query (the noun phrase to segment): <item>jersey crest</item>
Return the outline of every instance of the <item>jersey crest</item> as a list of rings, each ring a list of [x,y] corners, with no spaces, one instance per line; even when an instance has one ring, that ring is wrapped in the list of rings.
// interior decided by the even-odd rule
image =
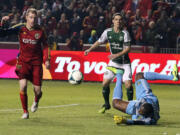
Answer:
[[[120,41],[123,41],[123,38],[125,37],[121,36],[119,38]]]
[[[40,38],[40,34],[39,33],[35,33],[34,37],[35,35],[35,39],[39,39]]]

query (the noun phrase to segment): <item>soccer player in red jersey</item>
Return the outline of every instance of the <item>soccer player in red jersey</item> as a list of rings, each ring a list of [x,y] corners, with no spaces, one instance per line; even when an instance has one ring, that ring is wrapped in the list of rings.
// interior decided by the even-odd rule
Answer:
[[[34,101],[31,107],[31,111],[34,112],[38,109],[38,104],[40,99],[42,95],[41,87],[42,83],[42,77],[43,73],[42,64],[44,62],[47,69],[50,69],[50,58],[48,46],[46,36],[43,29],[36,23],[37,15],[37,10],[33,8],[29,8],[26,13],[26,23],[22,25],[18,25],[14,27],[7,29],[0,28],[0,35],[1,37],[12,34],[17,34],[19,38],[20,47],[20,51],[17,60],[16,68],[15,72],[19,78],[20,90],[20,97],[22,105],[24,112],[22,116],[23,119],[29,119],[28,106],[27,85],[27,80],[31,81],[34,87],[34,91],[35,95]],[[4,16],[1,21],[2,26],[5,21],[9,20],[9,16]]]

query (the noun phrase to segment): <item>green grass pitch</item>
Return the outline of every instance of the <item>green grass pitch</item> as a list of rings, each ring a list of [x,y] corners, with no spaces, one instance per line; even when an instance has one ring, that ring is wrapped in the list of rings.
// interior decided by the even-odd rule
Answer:
[[[160,115],[161,117],[156,126],[132,126],[122,125],[118,126],[114,124],[113,118],[114,114],[122,115],[128,117],[128,115],[122,113],[114,109],[109,110],[106,114],[99,114],[97,113],[103,102],[103,99],[101,93],[101,83],[89,83],[87,82],[80,85],[71,85],[67,82],[55,81],[43,81],[43,97],[40,103],[39,109],[37,112],[33,113],[30,112],[30,119],[26,120],[21,119],[22,112],[21,107],[19,96],[19,85],[18,80],[0,80],[0,135],[180,135],[180,85],[158,85],[152,84],[151,86],[154,93],[158,96],[160,104]],[[30,83],[28,89],[29,106],[31,106],[33,99],[33,95],[32,86]],[[111,98],[112,96],[112,91],[114,87],[114,83],[111,86]],[[126,98],[125,90],[124,92],[124,98]]]

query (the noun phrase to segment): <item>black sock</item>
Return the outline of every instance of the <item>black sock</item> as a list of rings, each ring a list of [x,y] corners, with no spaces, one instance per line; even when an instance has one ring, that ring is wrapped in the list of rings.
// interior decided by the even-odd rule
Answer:
[[[104,98],[105,104],[105,105],[109,105],[110,103],[109,102],[110,88],[108,85],[107,87],[103,87],[102,93]]]
[[[129,88],[127,88],[127,95],[128,101],[133,100],[133,87],[132,86]]]

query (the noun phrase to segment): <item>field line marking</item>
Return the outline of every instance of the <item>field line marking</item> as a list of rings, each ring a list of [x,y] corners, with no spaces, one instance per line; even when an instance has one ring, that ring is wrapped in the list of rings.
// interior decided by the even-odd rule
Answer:
[[[50,106],[40,106],[37,108],[42,109],[55,108],[68,107],[72,106],[76,106],[80,104],[64,104],[66,105],[62,105]],[[0,112],[5,112],[18,111],[23,109],[0,109]],[[29,109],[30,109],[30,108],[29,107]]]
[[[42,107],[44,106],[38,108],[58,108],[71,106],[76,106],[80,104],[65,104],[67,105],[62,105],[50,106],[46,106]]]

